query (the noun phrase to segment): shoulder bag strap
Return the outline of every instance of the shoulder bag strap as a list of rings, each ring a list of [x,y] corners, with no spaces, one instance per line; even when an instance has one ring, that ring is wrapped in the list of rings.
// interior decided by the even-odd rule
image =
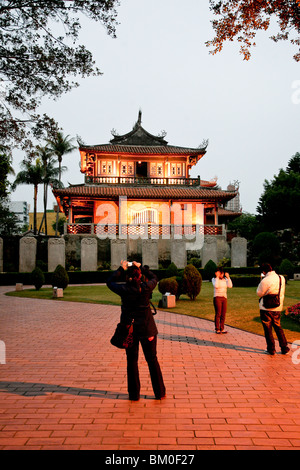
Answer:
[[[280,297],[281,287],[281,277],[279,274],[279,294],[278,294]]]
[[[154,311],[151,313],[154,315],[156,315],[157,311],[155,307],[151,301],[149,301],[150,306],[152,307]]]

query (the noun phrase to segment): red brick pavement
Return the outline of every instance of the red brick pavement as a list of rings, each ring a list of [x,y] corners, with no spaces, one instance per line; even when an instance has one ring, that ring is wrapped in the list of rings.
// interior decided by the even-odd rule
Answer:
[[[142,352],[140,359],[141,390],[142,396],[140,402],[130,402],[127,397],[125,353],[111,346],[109,341],[119,317],[119,307],[41,300],[22,299],[3,295],[9,289],[1,287],[0,292],[0,340],[6,343],[6,364],[0,364],[0,449],[41,449],[170,450],[229,449],[300,449],[300,366],[292,361],[293,350],[285,357],[279,353],[272,357],[264,354],[265,342],[264,337],[230,328],[228,335],[215,335],[212,322],[165,312],[159,312],[156,317],[159,333],[158,354],[167,389],[167,398],[161,401],[154,399],[147,367]]]

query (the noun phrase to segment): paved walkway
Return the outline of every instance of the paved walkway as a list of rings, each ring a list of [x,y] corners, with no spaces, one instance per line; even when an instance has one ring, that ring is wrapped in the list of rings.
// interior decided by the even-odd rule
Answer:
[[[10,288],[0,287],[0,339],[6,345],[6,364],[0,364],[0,449],[90,449],[123,450],[274,449],[300,449],[300,365],[292,362],[293,349],[286,357],[279,353],[272,357],[264,354],[265,342],[263,337],[228,327],[228,335],[215,335],[212,322],[160,311],[156,317],[159,333],[158,354],[167,389],[167,398],[161,401],[154,400],[147,367],[142,352],[140,359],[141,390],[142,396],[140,402],[130,402],[127,397],[125,353],[111,346],[109,341],[119,317],[119,307],[44,300],[23,299],[2,295]]]

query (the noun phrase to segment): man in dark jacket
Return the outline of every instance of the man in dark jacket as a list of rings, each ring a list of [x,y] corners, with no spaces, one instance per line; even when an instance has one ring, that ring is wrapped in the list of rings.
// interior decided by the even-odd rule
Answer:
[[[127,375],[129,399],[136,401],[140,399],[140,384],[138,364],[139,344],[140,342],[149,368],[153,389],[156,399],[160,399],[165,397],[165,388],[161,371],[157,356],[157,329],[150,306],[150,301],[153,291],[157,284],[157,277],[149,270],[142,270],[140,263],[134,262],[128,267],[128,261],[121,261],[121,266],[112,275],[107,282],[107,287],[120,296],[122,301],[121,310],[121,323],[129,325],[134,318],[133,331],[134,342],[132,347],[126,349],[127,361]],[[125,282],[119,282],[123,279],[126,274]]]

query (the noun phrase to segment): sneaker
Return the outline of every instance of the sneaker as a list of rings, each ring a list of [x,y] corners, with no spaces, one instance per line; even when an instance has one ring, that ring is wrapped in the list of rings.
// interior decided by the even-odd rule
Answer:
[[[229,333],[225,330],[221,331],[220,330],[220,334],[225,334]]]
[[[221,334],[221,331],[219,330],[215,330],[216,335],[217,334]]]

